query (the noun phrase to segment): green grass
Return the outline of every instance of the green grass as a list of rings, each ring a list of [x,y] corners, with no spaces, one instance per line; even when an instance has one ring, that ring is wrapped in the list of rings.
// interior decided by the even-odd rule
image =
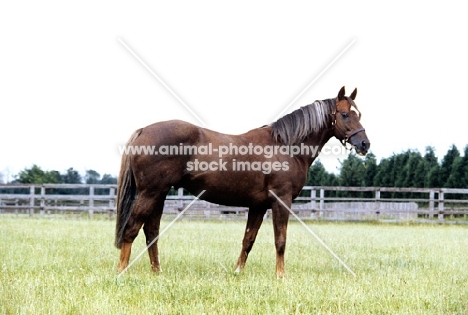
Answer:
[[[163,273],[156,275],[150,272],[149,260],[146,254],[131,267],[127,273],[118,278],[115,270],[119,253],[113,246],[114,222],[105,220],[84,220],[14,219],[2,217],[0,221],[0,314],[339,314],[468,314],[468,226],[307,223],[357,274],[356,279],[349,273],[298,223],[290,223],[286,254],[286,279],[277,281],[275,274],[275,254],[271,222],[264,222],[243,273],[235,276],[233,269],[239,253],[245,222],[176,222],[160,240],[161,261]],[[142,231],[134,244],[132,259],[145,247]],[[162,228],[170,222],[162,221]]]

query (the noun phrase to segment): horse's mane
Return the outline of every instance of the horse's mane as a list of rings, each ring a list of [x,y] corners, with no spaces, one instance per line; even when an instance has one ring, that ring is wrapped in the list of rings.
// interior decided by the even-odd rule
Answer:
[[[326,100],[319,100],[309,105],[300,108],[280,118],[276,121],[270,124],[270,125],[274,139],[286,145],[294,145],[303,141],[307,136],[319,134],[326,125],[330,118],[330,114],[335,110],[336,104],[336,99],[328,99]]]

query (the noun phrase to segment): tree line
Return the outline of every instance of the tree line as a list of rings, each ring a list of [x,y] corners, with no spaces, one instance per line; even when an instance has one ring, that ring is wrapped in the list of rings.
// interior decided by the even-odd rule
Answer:
[[[76,170],[72,168],[67,169],[65,172],[61,173],[55,170],[50,171],[46,171],[34,164],[32,167],[24,169],[17,174],[13,176],[14,180],[9,183],[12,184],[117,184],[117,178],[109,174],[100,175],[96,170],[86,170],[84,177]],[[85,188],[46,188],[48,194],[62,194],[66,195],[70,194],[77,195],[82,194],[86,195],[89,194],[89,189]],[[7,189],[0,187],[0,193],[7,193],[28,194],[30,190],[23,188],[11,189]],[[100,188],[95,190],[95,195],[109,195],[109,188]]]
[[[434,147],[426,147],[424,155],[415,150],[408,150],[377,161],[375,155],[371,153],[367,154],[365,158],[361,158],[352,153],[341,163],[338,174],[329,173],[319,161],[314,162],[310,168],[306,185],[313,186],[351,186],[384,187],[448,188],[468,188],[468,146],[466,146],[462,155],[456,146],[452,145],[439,163]]]
[[[14,180],[9,183],[14,184],[117,184],[117,178],[109,174],[99,175],[101,174],[94,170],[86,170],[84,177],[76,170],[72,167],[61,173],[55,170],[49,171],[42,170],[39,166],[34,164],[32,167],[24,169],[17,174],[13,176]]]

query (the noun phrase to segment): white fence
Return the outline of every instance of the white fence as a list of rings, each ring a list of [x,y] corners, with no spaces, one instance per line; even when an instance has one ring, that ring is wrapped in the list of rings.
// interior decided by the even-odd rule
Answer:
[[[402,221],[409,220],[416,221],[457,222],[468,223],[468,189],[428,188],[351,187],[315,187],[305,186],[299,197],[293,203],[292,210],[302,218],[321,220],[387,220]],[[0,213],[9,213],[45,216],[55,214],[87,212],[91,218],[96,213],[107,213],[110,217],[114,215],[117,185],[93,185],[45,184],[43,185],[0,185]],[[186,212],[185,217],[192,218],[243,218],[249,209],[238,207],[228,207],[203,201],[196,201]],[[167,215],[176,214],[183,209],[195,198],[180,188],[167,196],[164,212]]]

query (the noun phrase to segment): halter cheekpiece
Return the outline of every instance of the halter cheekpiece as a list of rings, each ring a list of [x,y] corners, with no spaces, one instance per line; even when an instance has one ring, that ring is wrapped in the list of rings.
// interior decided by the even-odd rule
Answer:
[[[342,144],[342,145],[346,147],[346,143],[349,141],[351,137],[358,133],[365,130],[366,129],[362,127],[351,131],[344,132],[344,138],[339,140]],[[359,115],[359,119],[361,118],[361,114],[353,100],[350,97],[346,96],[347,101],[356,109]],[[336,127],[336,106],[335,109],[332,113],[332,129],[334,130]],[[339,133],[343,134],[342,130],[336,129],[340,132]],[[350,151],[353,148],[349,148]]]

